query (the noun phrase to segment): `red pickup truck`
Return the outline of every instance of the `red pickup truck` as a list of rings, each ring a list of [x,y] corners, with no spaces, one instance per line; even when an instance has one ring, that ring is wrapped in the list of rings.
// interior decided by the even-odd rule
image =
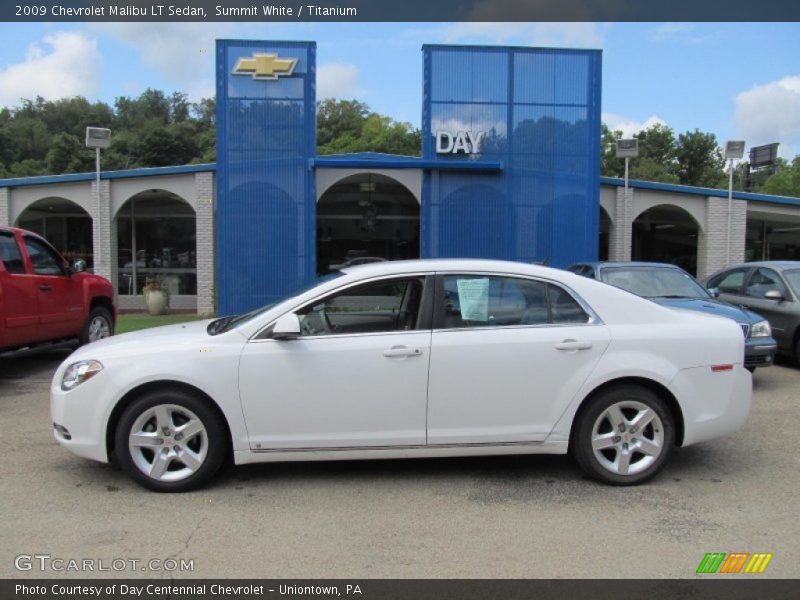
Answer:
[[[0,352],[32,346],[42,343],[76,338],[84,344],[113,334],[117,313],[112,285],[106,278],[85,272],[86,262],[77,259],[72,266],[43,238],[31,232],[16,228],[0,227]]]

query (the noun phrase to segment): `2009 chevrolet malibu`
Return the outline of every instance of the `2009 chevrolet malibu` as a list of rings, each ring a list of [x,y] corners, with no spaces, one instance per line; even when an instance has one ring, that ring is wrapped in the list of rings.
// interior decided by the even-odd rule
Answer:
[[[104,462],[115,458],[131,478],[157,491],[185,491],[209,481],[229,455],[237,465],[256,462],[547,453],[570,453],[590,476],[611,484],[639,484],[659,472],[676,446],[685,446],[734,432],[747,420],[751,398],[751,375],[743,368],[744,340],[740,327],[730,319],[671,310],[602,283],[559,270],[518,263],[476,260],[427,260],[379,263],[345,269],[288,299],[246,314],[116,336],[87,345],[70,356],[56,371],[50,391],[55,440],[79,456]]]

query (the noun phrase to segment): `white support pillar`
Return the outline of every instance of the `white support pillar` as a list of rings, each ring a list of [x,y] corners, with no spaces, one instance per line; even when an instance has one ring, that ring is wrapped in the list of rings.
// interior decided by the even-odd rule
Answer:
[[[609,233],[609,260],[616,261],[627,261],[631,260],[632,233],[632,221],[634,192],[633,188],[628,188],[626,193],[625,187],[619,186],[616,190],[615,213],[612,217],[613,225]]]
[[[728,236],[728,223],[729,215],[727,198],[709,197],[707,201],[706,220],[704,232],[700,234],[698,242],[698,256],[697,277],[701,280],[715,272],[732,264],[744,262],[746,235],[747,209],[747,202],[743,200],[733,199],[730,217],[731,228],[730,237],[730,262],[726,260]]]
[[[0,226],[7,226],[11,225],[10,220],[10,189],[3,186],[0,190]]]
[[[214,173],[210,172],[200,172],[195,174],[196,198],[196,254],[197,276],[197,314],[202,315],[211,315],[215,312],[214,299],[215,284],[214,243],[214,223],[215,189]]]

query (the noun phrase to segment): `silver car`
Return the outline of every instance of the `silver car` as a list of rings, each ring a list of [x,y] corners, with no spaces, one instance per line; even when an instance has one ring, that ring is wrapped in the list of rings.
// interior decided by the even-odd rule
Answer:
[[[800,364],[800,261],[763,261],[746,263],[729,267],[710,276],[706,281],[706,287],[710,290],[718,290],[720,297],[728,302],[761,314],[770,322],[773,338],[778,342],[778,351],[791,356]]]

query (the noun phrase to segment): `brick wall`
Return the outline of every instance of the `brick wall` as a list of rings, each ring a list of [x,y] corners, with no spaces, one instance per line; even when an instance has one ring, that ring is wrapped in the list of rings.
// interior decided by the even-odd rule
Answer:
[[[214,220],[215,186],[214,175],[210,172],[195,173],[196,199],[196,207],[197,279],[197,312],[201,315],[209,315],[214,313],[214,290],[215,280],[214,247]]]

